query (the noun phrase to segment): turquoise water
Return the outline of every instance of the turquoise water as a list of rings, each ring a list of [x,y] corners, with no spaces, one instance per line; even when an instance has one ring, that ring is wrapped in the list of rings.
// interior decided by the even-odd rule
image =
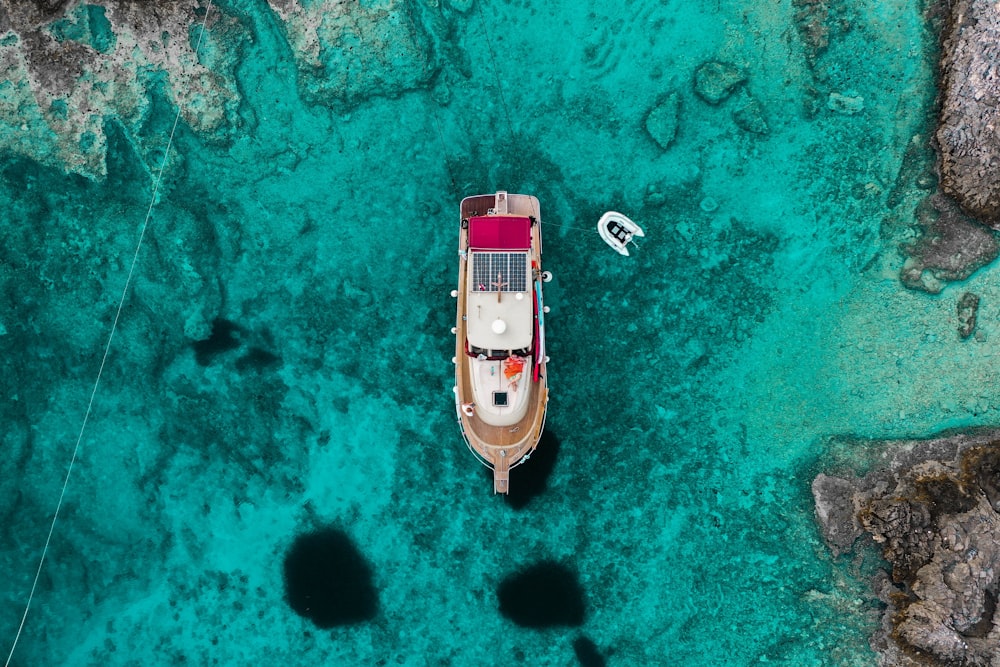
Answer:
[[[1000,275],[992,265],[932,296],[901,286],[902,244],[914,236],[913,209],[924,195],[902,164],[909,144],[932,129],[937,35],[918,2],[846,2],[826,13],[820,41],[804,42],[804,4],[713,2],[544,3],[483,0],[360,3],[345,17],[316,0],[299,16],[327,16],[308,29],[259,3],[222,3],[225,19],[211,22],[199,61],[218,75],[213,94],[183,92],[197,78],[144,67],[68,140],[54,117],[70,113],[68,105],[33,106],[24,83],[5,86],[25,101],[3,107],[0,359],[6,390],[0,482],[0,636],[13,643],[164,154],[166,169],[38,587],[11,665],[290,664],[371,665],[571,665],[581,635],[612,665],[874,665],[867,638],[878,623],[873,595],[851,575],[870,566],[831,561],[814,525],[809,485],[831,436],[899,437],[996,422],[1000,396],[990,381],[1000,326]],[[451,391],[458,201],[499,188],[538,196],[544,223],[550,364],[549,444],[560,448],[546,491],[518,510],[495,496],[455,425]],[[344,531],[368,561],[378,599],[374,618],[323,630],[288,608],[282,564],[297,536],[326,526]],[[540,561],[559,562],[577,574],[587,602],[580,627],[522,628],[499,615],[496,588],[513,571]],[[109,13],[83,6],[50,30],[109,54],[131,39]],[[592,230],[605,209],[624,211],[645,227],[647,237],[631,258],[618,257]],[[717,106],[700,100],[691,86],[697,67],[711,59],[736,65],[747,81]],[[679,97],[675,139],[663,150],[644,128],[650,109],[671,92]],[[965,289],[980,294],[979,339],[958,340],[955,308]],[[768,132],[747,132],[733,116],[755,100]],[[855,114],[829,108],[831,92],[864,102]],[[230,334],[196,348],[224,319]],[[165,154],[178,99],[183,118]]]

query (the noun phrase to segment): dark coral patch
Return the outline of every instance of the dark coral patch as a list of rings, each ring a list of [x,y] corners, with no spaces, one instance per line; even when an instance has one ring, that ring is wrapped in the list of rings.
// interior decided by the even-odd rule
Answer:
[[[247,352],[236,361],[236,367],[238,371],[243,372],[250,370],[263,370],[280,363],[280,357],[264,349],[255,347],[251,347]]]
[[[542,561],[506,577],[500,584],[497,591],[500,613],[521,627],[541,628],[557,626],[578,626],[583,623],[585,615],[584,593],[575,573],[567,567],[552,561]]]
[[[311,620],[319,628],[329,628],[366,622],[374,618],[378,610],[377,594],[373,582],[373,571],[371,566],[346,534],[338,529],[328,528],[300,536],[295,540],[284,561],[284,578],[287,600],[291,608],[300,615]]]
[[[960,459],[962,472],[961,481],[966,484],[980,487],[993,507],[1000,508],[1000,440],[986,445],[971,447],[963,452]]]
[[[238,335],[241,331],[239,326],[228,320],[221,318],[217,318],[213,321],[211,335],[206,339],[194,342],[193,346],[198,364],[204,366],[209,365],[217,355],[238,348],[241,344]]]

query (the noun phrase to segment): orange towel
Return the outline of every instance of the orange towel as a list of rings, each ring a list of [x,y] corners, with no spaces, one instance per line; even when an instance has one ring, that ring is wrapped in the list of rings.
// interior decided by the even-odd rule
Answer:
[[[525,364],[525,360],[521,358],[513,356],[511,356],[504,360],[504,374],[507,379],[511,379],[522,372]]]

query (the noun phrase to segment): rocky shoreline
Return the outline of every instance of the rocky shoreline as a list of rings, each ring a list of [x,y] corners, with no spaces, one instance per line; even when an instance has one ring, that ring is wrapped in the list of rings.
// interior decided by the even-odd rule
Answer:
[[[1000,229],[1000,182],[995,169],[1000,160],[1000,31],[1000,7],[986,0],[957,0],[950,4],[951,9],[942,38],[941,75],[941,110],[935,139],[939,150],[941,186],[944,193],[955,199],[965,212],[995,229]]]
[[[879,653],[881,666],[954,665],[993,667],[1000,664],[1000,617],[995,613],[1000,592],[1000,429],[988,429],[925,440],[872,442],[884,452],[885,460],[874,470],[858,478],[849,470],[817,475],[812,484],[817,519],[828,547],[835,557],[877,546],[891,571],[881,571],[869,583],[885,606],[881,626],[872,640],[872,647]]]
[[[985,429],[930,439],[856,443],[854,449],[874,446],[884,458],[862,476],[848,469],[817,475],[812,484],[817,521],[833,557],[877,548],[890,570],[880,570],[868,583],[885,606],[880,627],[870,641],[882,665],[1000,667],[1000,615],[996,614],[1000,591],[1000,429]],[[981,0],[957,0],[947,3],[940,61],[940,110],[932,144],[936,154],[939,182],[914,211],[921,238],[903,247],[909,257],[899,276],[906,286],[936,294],[949,281],[963,280],[997,257],[999,247],[994,230],[1000,230],[1000,179],[996,172],[1000,151],[1000,6]],[[965,340],[974,334],[980,297],[967,291],[957,300],[958,335]],[[905,159],[900,175],[909,169],[920,178]]]
[[[898,176],[905,189],[928,190],[919,199],[908,222],[919,237],[901,244],[907,258],[899,278],[909,288],[938,294],[948,282],[964,280],[1000,255],[1000,245],[993,230],[1000,230],[1000,178],[995,167],[1000,161],[1000,65],[1000,7],[983,0],[955,0],[945,3],[932,3],[924,12],[929,25],[940,28],[941,50],[937,64],[939,83],[937,122],[927,135],[914,136]],[[922,159],[914,159],[918,153],[925,155]]]

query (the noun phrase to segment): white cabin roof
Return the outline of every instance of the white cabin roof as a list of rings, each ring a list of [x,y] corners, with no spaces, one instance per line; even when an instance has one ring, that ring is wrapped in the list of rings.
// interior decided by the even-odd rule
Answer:
[[[480,348],[494,350],[515,350],[529,347],[532,341],[534,322],[530,270],[526,252],[472,251],[468,257],[473,269],[468,272],[467,325],[468,344]]]

